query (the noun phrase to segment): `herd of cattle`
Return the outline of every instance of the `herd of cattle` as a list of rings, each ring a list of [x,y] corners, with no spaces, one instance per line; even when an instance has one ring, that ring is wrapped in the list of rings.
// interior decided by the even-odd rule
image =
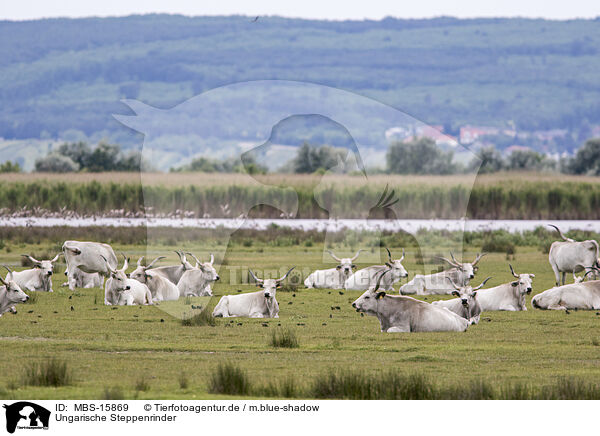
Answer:
[[[428,275],[417,274],[410,281],[399,288],[399,295],[387,295],[400,280],[409,276],[402,263],[404,255],[395,261],[387,248],[388,260],[384,265],[376,265],[357,270],[354,263],[360,254],[360,249],[353,258],[340,258],[328,251],[338,265],[334,268],[313,271],[303,282],[307,288],[342,289],[364,293],[351,304],[356,310],[377,317],[383,332],[465,331],[469,325],[478,323],[482,311],[526,311],[526,295],[531,293],[534,274],[517,274],[509,264],[514,280],[491,288],[482,289],[489,277],[476,287],[469,285],[478,270],[478,264],[485,254],[478,254],[472,262],[458,262],[451,252],[451,259],[441,258],[451,266],[448,270]],[[15,304],[26,302],[30,297],[23,291],[41,291],[52,292],[52,278],[55,263],[61,254],[65,257],[68,289],[100,287],[105,286],[105,305],[150,305],[156,302],[174,300],[189,296],[212,296],[211,284],[219,279],[212,254],[209,262],[202,262],[192,254],[177,251],[180,261],[177,265],[157,267],[156,263],[165,257],[158,257],[145,266],[141,256],[134,271],[128,274],[129,260],[125,255],[122,267],[118,269],[118,259],[110,245],[96,242],[66,241],[63,245],[62,252],[50,260],[39,260],[27,255],[34,268],[16,272],[5,266],[8,273],[4,279],[0,276],[0,316],[7,312],[16,313]],[[579,309],[600,310],[600,280],[585,281],[600,274],[599,246],[595,240],[579,242],[564,236],[554,225],[562,239],[551,244],[549,260],[556,277],[556,286],[534,296],[531,302],[533,308],[557,310]],[[294,268],[278,279],[260,279],[249,269],[250,274],[261,290],[249,293],[223,296],[214,309],[213,317],[228,317],[277,318],[280,314],[275,292]],[[452,294],[458,298],[429,303],[410,297],[405,294],[430,295]],[[565,285],[566,273],[573,273],[574,283]],[[189,263],[186,255],[192,256],[196,264]],[[579,278],[575,273],[584,272]]]

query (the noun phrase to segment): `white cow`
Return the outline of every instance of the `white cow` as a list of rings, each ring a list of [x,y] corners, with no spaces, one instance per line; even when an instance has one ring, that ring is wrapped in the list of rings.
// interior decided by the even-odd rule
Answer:
[[[402,264],[405,254],[404,248],[402,251],[402,258],[393,261],[390,250],[386,248],[389,260],[383,265],[376,265],[357,270],[352,276],[348,278],[344,284],[344,289],[351,291],[364,291],[370,288],[376,281],[375,277],[383,271],[385,271],[380,284],[380,289],[388,291],[393,290],[393,284],[398,282],[403,278],[408,277],[408,273]]]
[[[109,270],[110,275],[105,284],[105,305],[152,305],[153,303],[151,292],[146,285],[135,280],[127,277],[126,272],[128,265],[128,259],[125,257],[124,263],[122,268],[118,270],[107,266]]]
[[[552,310],[566,310],[571,309],[594,310],[600,309],[600,279],[592,281],[570,284],[552,288],[534,296],[532,300],[532,307],[537,309]]]
[[[566,273],[576,273],[582,271],[588,271],[592,268],[600,267],[598,259],[600,253],[598,242],[594,240],[589,240],[578,242],[570,238],[565,237],[557,226],[549,225],[557,230],[563,241],[556,241],[552,243],[549,253],[549,261],[555,275],[555,281],[556,285],[565,284],[566,277]]]
[[[0,317],[7,312],[18,313],[14,305],[20,303],[25,303],[29,298],[14,280],[5,280],[0,277],[0,298]]]
[[[461,332],[466,331],[470,323],[464,318],[459,316],[445,308],[436,306],[405,296],[388,296],[385,291],[378,291],[378,285],[374,285],[351,304],[356,310],[378,318],[382,332],[423,332],[452,331]]]
[[[478,324],[482,310],[478,300],[478,290],[482,288],[491,277],[488,277],[478,286],[474,288],[469,285],[463,286],[458,286],[453,282],[451,283],[455,290],[452,294],[459,298],[447,300],[441,300],[432,302],[433,305],[444,307],[462,317],[466,319],[472,324]]]
[[[434,294],[450,294],[454,291],[454,287],[449,283],[448,278],[458,285],[467,285],[471,279],[473,279],[478,269],[477,264],[486,253],[478,254],[472,263],[458,263],[451,252],[452,261],[446,258],[440,258],[450,264],[453,268],[449,270],[429,275],[422,275],[418,274],[408,283],[400,287],[400,294],[407,294],[427,295]]]
[[[535,274],[516,274],[511,264],[509,264],[510,270],[512,274],[517,280],[494,287],[480,290],[476,296],[482,311],[526,311],[526,295],[531,294],[532,290],[532,282]]]
[[[151,270],[154,264],[159,260],[164,258],[164,256],[156,257],[147,267],[142,265],[143,256],[137,261],[137,268],[130,274],[130,278],[138,281],[148,286],[151,292],[153,301],[172,301],[176,300],[180,297],[179,288],[165,277]]]
[[[174,251],[179,256],[180,260],[180,265],[166,266],[158,267],[153,269],[153,273],[154,272],[164,276],[170,281],[176,285],[177,285],[185,271],[193,269],[193,267],[187,260],[185,254],[181,251]]]
[[[74,290],[76,285],[75,270],[79,269],[84,272],[89,273],[98,273],[105,277],[110,276],[110,269],[115,270],[118,264],[116,256],[111,246],[107,244],[94,242],[67,241],[62,245],[63,252],[67,266],[69,289]]]
[[[258,279],[250,269],[249,272],[256,282],[259,287],[264,288],[260,291],[244,294],[222,296],[212,313],[213,317],[238,317],[261,318],[279,318],[279,306],[276,297],[276,290],[294,268],[293,266],[285,275],[278,279]]]
[[[88,288],[86,289],[97,287],[102,288],[104,285],[104,277],[97,273],[87,273],[83,271],[76,267],[73,276],[75,283],[75,287],[78,288]],[[65,271],[65,275],[69,276],[68,275],[68,271]]]
[[[211,282],[212,283],[219,280],[220,278],[213,265],[214,257],[211,253],[211,258],[210,262],[201,263],[192,253],[186,253],[191,255],[196,261],[196,266],[186,270],[181,277],[177,285],[179,290],[180,296],[212,296]]]
[[[31,261],[34,268],[16,272],[11,271],[8,267],[5,266],[8,272],[6,279],[8,281],[13,280],[18,284],[20,288],[26,291],[38,291],[53,292],[52,285],[52,277],[54,269],[54,264],[58,259],[61,254],[57,254],[52,260],[44,260],[40,261],[29,255],[21,255]]]
[[[357,266],[353,263],[358,257],[362,250],[360,250],[351,258],[338,258],[331,250],[327,250],[331,257],[339,263],[335,268],[314,271],[305,279],[304,283],[307,288],[317,288],[342,289],[346,280],[349,278],[353,270]]]

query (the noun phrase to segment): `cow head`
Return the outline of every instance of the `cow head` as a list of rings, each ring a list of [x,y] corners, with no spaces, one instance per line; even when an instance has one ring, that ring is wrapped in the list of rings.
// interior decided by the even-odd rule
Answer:
[[[146,266],[142,266],[144,255],[138,259],[136,269],[130,274],[130,278],[134,279],[142,283],[146,284],[150,276],[147,271],[154,267],[154,264],[161,259],[165,258],[165,256],[160,256],[154,259],[151,263]]]
[[[459,263],[455,258],[452,252],[450,253],[452,260],[442,257],[439,258],[449,263],[453,267],[457,269],[461,273],[463,280],[463,284],[467,284],[470,280],[474,278],[475,274],[478,270],[477,264],[478,264],[482,257],[488,253],[478,253],[474,261],[470,263]]]
[[[331,257],[339,263],[336,267],[337,270],[343,273],[344,276],[348,277],[352,274],[352,270],[357,266],[353,263],[358,257],[362,250],[358,250],[354,257],[350,258],[340,258],[335,255],[331,250],[327,250]]]
[[[352,303],[352,307],[356,309],[357,312],[363,312],[372,315],[376,315],[379,310],[379,303],[386,295],[386,291],[379,291],[380,286],[384,275],[390,271],[388,268],[378,273],[376,284],[370,286],[370,288],[366,291],[356,300]]]
[[[104,259],[108,270],[110,274],[110,278],[112,279],[112,286],[114,290],[118,292],[122,292],[130,289],[130,287],[127,283],[127,278],[126,271],[128,267],[128,258],[123,254],[124,259],[124,263],[122,269],[112,269],[109,264],[107,260],[104,256],[100,256]]]
[[[207,281],[212,282],[220,280],[220,276],[217,274],[216,270],[213,265],[214,261],[214,256],[212,253],[210,256],[210,261],[202,263],[198,258],[191,253],[188,252],[187,254],[193,257],[196,262],[195,268],[196,268],[202,271]]]
[[[281,284],[295,267],[292,268],[280,278],[278,279],[261,279],[257,278],[255,274],[249,269],[250,274],[256,283],[259,287],[263,288],[263,292],[264,296],[267,301],[271,301],[275,297],[277,288],[281,286]]]
[[[52,260],[44,260],[40,261],[36,259],[29,255],[22,254],[21,256],[26,258],[32,263],[34,268],[39,269],[43,277],[48,277],[53,275],[54,266],[54,262],[56,262],[62,253],[58,253]]]
[[[402,278],[408,277],[408,273],[401,263],[405,256],[405,252],[402,248],[402,254],[403,252],[401,259],[393,260],[390,250],[386,247],[387,252],[389,260],[385,263],[390,269],[390,273],[392,277],[393,282],[397,282]]]
[[[8,303],[25,303],[30,297],[21,289],[17,283],[12,280],[4,280],[0,275],[0,284],[4,286],[6,290],[5,297]]]
[[[461,303],[465,310],[465,318],[470,318],[481,313],[481,309],[476,298],[478,289],[479,291],[491,277],[487,277],[481,284],[476,287],[473,287],[469,285],[458,286],[450,277],[445,277],[451,284],[455,290],[451,294],[459,298]]]
[[[520,295],[531,294],[532,290],[532,281],[535,276],[534,274],[516,274],[511,264],[509,264],[510,270],[512,274],[517,280],[512,282],[511,281],[511,285],[516,292]]]

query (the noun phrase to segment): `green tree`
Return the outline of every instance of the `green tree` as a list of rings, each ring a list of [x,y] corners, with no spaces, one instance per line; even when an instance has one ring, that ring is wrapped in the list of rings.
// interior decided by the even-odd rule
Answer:
[[[118,163],[120,151],[120,146],[103,142],[100,142],[94,149],[90,155],[87,167],[88,170],[93,172],[114,171],[118,169]]]
[[[570,160],[566,166],[569,173],[578,174],[600,175],[600,138],[588,139],[583,146],[578,149],[574,157]]]
[[[35,161],[35,170],[38,172],[57,172],[61,173],[68,172],[75,172],[79,170],[79,165],[70,158],[62,155],[56,152],[52,152],[45,157]]]
[[[390,146],[386,155],[387,165],[387,170],[389,173],[404,174],[450,174],[457,171],[457,166],[453,162],[453,151],[445,151],[438,147],[433,140],[426,138],[420,138],[409,142],[396,142]]]
[[[481,148],[477,158],[473,158],[467,168],[472,171],[477,171],[482,174],[485,173],[491,173],[503,170],[505,166],[504,160],[500,152],[493,146]]]
[[[508,157],[507,166],[510,170],[533,171],[538,171],[554,169],[556,163],[550,160],[544,155],[532,150],[514,150]]]
[[[71,160],[79,165],[79,167],[83,169],[89,165],[92,152],[91,148],[84,142],[81,141],[73,143],[65,143],[60,146],[56,151],[60,154],[69,157]]]
[[[1,164],[0,165],[0,173],[19,173],[23,170],[22,169],[18,162],[7,161]]]
[[[337,165],[339,160],[344,160],[347,153],[347,149],[339,149],[328,146],[312,146],[305,141],[298,150],[296,155],[292,162],[292,170],[296,173],[313,173],[320,170],[323,171],[329,170]]]

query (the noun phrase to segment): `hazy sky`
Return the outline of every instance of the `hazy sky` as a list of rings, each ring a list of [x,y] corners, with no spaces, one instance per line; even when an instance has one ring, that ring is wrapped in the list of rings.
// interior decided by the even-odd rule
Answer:
[[[279,0],[227,0],[195,1],[171,0],[167,1],[149,0],[23,0],[14,1],[2,0],[0,11],[0,19],[22,20],[50,17],[119,16],[137,13],[167,13],[191,15],[227,15],[238,14],[251,16],[262,15],[277,15],[281,16],[337,20],[342,19],[380,19],[386,16],[409,18],[418,18],[444,15],[460,17],[540,17],[553,19],[592,18],[600,15],[600,0],[502,0],[398,0],[338,1],[316,0],[291,1]]]

